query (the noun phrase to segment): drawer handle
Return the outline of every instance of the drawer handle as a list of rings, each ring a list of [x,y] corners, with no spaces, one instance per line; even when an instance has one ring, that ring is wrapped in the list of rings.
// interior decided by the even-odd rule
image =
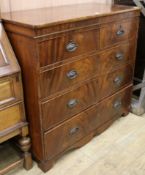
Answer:
[[[120,24],[119,30],[116,32],[117,36],[122,36],[126,33],[125,32],[121,25]]]
[[[75,134],[80,130],[79,127],[75,127],[71,129],[69,133],[70,135],[74,135]]]
[[[120,86],[123,80],[122,77],[118,77],[120,76],[117,77],[114,79],[114,83],[119,86]]]
[[[117,53],[116,55],[116,59],[120,61],[124,59],[124,54],[122,53]]]
[[[74,108],[76,105],[77,107],[78,101],[77,99],[72,99],[68,102],[67,106],[70,108]]]
[[[74,52],[78,47],[76,43],[75,42],[71,42],[66,45],[66,50],[69,52]]]
[[[122,105],[122,102],[119,100],[118,100],[114,103],[113,107],[116,109],[120,109]]]
[[[78,75],[77,71],[73,70],[72,70],[67,73],[67,77],[70,79],[75,79]]]

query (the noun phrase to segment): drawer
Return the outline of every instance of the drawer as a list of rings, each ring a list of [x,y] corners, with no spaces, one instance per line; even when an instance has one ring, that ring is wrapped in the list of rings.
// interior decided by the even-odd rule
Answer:
[[[122,67],[122,68],[104,76],[97,77],[87,82],[86,84],[79,87],[67,93],[45,102],[41,104],[42,116],[42,120],[43,130],[47,130],[51,127],[75,115],[83,110],[84,110],[93,104],[97,102],[103,98],[112,94],[131,82],[133,71],[132,73],[132,68],[129,64],[128,66]]]
[[[0,81],[0,105],[4,104],[8,102],[13,102],[21,99],[22,97],[22,90],[21,83],[19,75],[14,75],[16,76],[13,76],[5,78],[1,78]]]
[[[14,76],[3,78],[0,79],[0,105],[2,105],[9,102],[14,102],[21,99],[22,97],[22,91],[20,79],[19,75],[16,75]]]
[[[100,94],[101,94],[101,98],[103,98],[107,96],[112,95],[112,94],[128,84],[132,83],[133,78],[133,74],[134,66],[135,65],[130,64],[126,65],[117,69],[117,70],[105,75],[102,82],[102,86]]]
[[[47,130],[57,124],[69,118],[85,109],[90,106],[95,102],[99,100],[100,97],[99,96],[101,88],[101,78],[97,78],[88,82],[84,85],[82,85],[77,88],[73,89],[67,93],[66,93],[55,98],[44,102],[41,105],[42,117],[42,121],[43,129],[46,130]]]
[[[100,63],[99,55],[95,54],[96,55],[89,56],[83,59],[83,61],[81,58],[81,60],[66,64],[57,68],[41,73],[40,80],[41,84],[40,82],[41,90],[40,89],[41,94],[41,98],[43,98],[48,97],[48,96],[65,89],[65,88],[69,88],[73,86],[71,85],[76,85],[76,84],[81,82],[89,78],[92,78],[97,72],[101,72],[98,70],[101,70]]]
[[[116,67],[121,66],[126,63],[130,61],[130,62],[134,60],[135,54],[135,44],[125,43],[125,44],[117,46],[111,49],[105,51],[99,54],[94,54],[83,58],[78,61],[75,61],[71,63],[66,64],[57,68],[43,72],[40,76],[40,86],[41,90],[40,91],[41,93],[40,98],[44,98],[48,97],[48,96],[63,90],[67,88],[69,88],[78,83],[80,83],[85,80],[91,78],[96,75],[102,75],[110,72],[116,69]]]
[[[100,37],[99,29],[93,28],[94,29],[89,29],[85,31],[78,31],[68,32],[62,35],[61,34],[58,36],[54,38],[47,40],[39,42],[38,46],[39,50],[39,54],[40,64],[41,67],[46,66],[53,63],[62,61],[63,60],[69,59],[76,56],[100,49],[100,44],[99,35]]]
[[[119,67],[130,62],[130,63],[134,64],[134,63],[136,56],[136,44],[135,44],[133,39],[130,43],[128,42],[124,43],[120,45],[118,45],[112,48],[110,48],[106,50],[100,54],[101,66],[100,64],[101,68],[101,73],[109,73]]]
[[[100,36],[101,46],[99,47],[103,48],[108,47],[110,45],[114,45],[112,44],[118,43],[122,41],[137,37],[138,26],[138,22],[139,22],[138,18],[134,18],[136,19],[127,20],[119,21],[121,22],[112,23],[104,25],[103,26],[100,30]]]
[[[131,94],[131,87],[130,87],[121,91],[113,96],[106,99],[100,103],[96,105],[95,105],[76,116],[49,131],[45,133],[44,132],[44,137],[45,153],[46,159],[50,159],[60,153],[61,153],[67,149],[78,141],[79,141],[86,136],[95,130],[99,127],[106,123],[106,122],[119,117],[123,114],[129,111],[130,102]]]
[[[6,129],[8,129],[15,126],[17,124],[24,120],[24,115],[23,117],[24,112],[23,110],[23,106],[20,102],[20,104],[12,105],[14,106],[8,106],[10,107],[0,109],[0,131],[2,131]]]

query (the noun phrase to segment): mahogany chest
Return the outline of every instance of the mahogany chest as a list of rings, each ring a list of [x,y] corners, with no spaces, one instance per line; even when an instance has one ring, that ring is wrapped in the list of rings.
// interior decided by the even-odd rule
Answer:
[[[39,163],[39,167],[44,171],[50,169],[58,157],[68,150],[82,146],[95,136],[105,130],[115,120],[119,117],[127,115],[130,109],[130,103],[132,91],[132,80],[133,76],[136,51],[136,46],[139,18],[139,8],[135,7],[120,6],[114,5],[104,5],[94,3],[90,4],[84,4],[31,10],[2,14],[3,22],[8,35],[18,59],[22,69],[24,85],[25,101],[27,109],[27,113],[30,124],[30,128],[32,140],[32,152],[36,159]]]

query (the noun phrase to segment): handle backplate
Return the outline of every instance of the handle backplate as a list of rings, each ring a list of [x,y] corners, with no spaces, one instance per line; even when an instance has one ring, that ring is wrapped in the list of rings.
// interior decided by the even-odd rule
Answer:
[[[77,106],[78,102],[79,103],[77,99],[72,99],[68,102],[67,106],[72,109],[73,108],[76,106]]]
[[[70,42],[66,45],[66,50],[69,52],[73,52],[77,50],[78,46],[75,42],[72,41]]]
[[[118,110],[119,109],[121,108],[122,104],[121,100],[118,100],[114,102],[113,107]]]
[[[116,55],[116,59],[120,61],[124,59],[124,54],[120,52],[121,53],[117,53]]]
[[[71,135],[73,135],[77,133],[80,129],[79,127],[75,127],[71,129],[69,133]]]
[[[118,31],[116,33],[117,36],[123,36],[125,33],[125,31],[121,25],[120,24]]]
[[[114,84],[118,86],[120,86],[123,80],[124,79],[120,76],[117,76],[114,80]]]
[[[67,73],[67,77],[70,79],[75,79],[78,75],[77,71],[76,70],[72,70]]]

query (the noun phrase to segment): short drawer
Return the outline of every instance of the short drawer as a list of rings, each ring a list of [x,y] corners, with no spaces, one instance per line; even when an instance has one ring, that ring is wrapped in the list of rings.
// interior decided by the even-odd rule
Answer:
[[[133,65],[136,57],[136,42],[135,44],[134,40],[129,41],[131,42],[126,42],[120,45],[115,46],[106,50],[100,54],[100,58],[101,62],[100,66],[101,68],[100,73],[109,73],[117,68],[118,68],[124,65],[124,64],[128,64],[130,61]]]
[[[66,64],[57,68],[46,71],[41,73],[40,78],[40,85],[41,91],[40,98],[45,98],[51,95],[70,87],[87,79],[91,79],[94,76],[100,75],[100,76],[110,72],[116,69],[116,67],[119,67],[129,62],[133,62],[134,61],[135,53],[135,44],[125,43],[126,44],[116,46],[116,47],[110,49],[103,52],[99,54],[94,54],[83,58],[78,61],[75,61],[71,63]]]
[[[0,109],[0,131],[2,131],[6,129],[8,129],[15,126],[17,124],[23,121],[24,119],[24,115],[23,106],[20,102],[20,104],[12,105],[14,106],[8,106],[10,107]]]
[[[63,60],[69,59],[73,57],[93,51],[98,50],[100,47],[100,38],[99,40],[100,34],[99,29],[93,28],[94,29],[89,29],[85,31],[79,31],[67,32],[64,34],[63,35],[61,34],[58,36],[48,40],[42,41],[38,43],[39,53],[40,65],[41,67],[46,66],[53,63],[62,61]]]
[[[100,30],[100,36],[101,48],[104,48],[119,42],[133,38],[136,38],[137,36],[138,26],[138,22],[139,22],[138,18],[136,18],[129,20],[125,20],[117,22],[104,25]]]
[[[9,102],[14,102],[21,99],[22,97],[22,89],[19,75],[14,75],[14,76],[3,78],[0,79],[0,105],[2,105]]]
[[[117,69],[117,70],[105,75],[103,78],[102,82],[102,86],[100,94],[101,94],[101,98],[103,98],[107,96],[112,95],[112,94],[128,84],[132,83],[133,79],[133,75],[134,65],[130,64],[129,64],[127,65],[126,65]]]
[[[45,133],[44,134],[44,138],[45,152],[46,160],[50,159],[55,156],[61,152],[61,153],[66,150],[70,148],[68,147],[71,146],[82,139],[83,138],[107,122],[115,118],[117,119],[119,117],[123,114],[128,112],[129,110],[131,94],[131,87],[129,87],[118,93],[113,96],[106,99],[100,103],[89,108],[83,112],[69,120],[63,123],[57,127]]]
[[[97,77],[89,81],[83,85],[65,94],[59,96],[51,100],[45,102],[41,104],[42,116],[42,120],[43,130],[47,130],[51,127],[73,116],[97,102],[104,98],[105,97],[110,95],[116,92],[120,89],[124,87],[126,85],[131,83],[133,71],[132,73],[132,66],[128,65],[128,66],[123,67],[119,70],[114,71],[109,74],[103,76]]]

